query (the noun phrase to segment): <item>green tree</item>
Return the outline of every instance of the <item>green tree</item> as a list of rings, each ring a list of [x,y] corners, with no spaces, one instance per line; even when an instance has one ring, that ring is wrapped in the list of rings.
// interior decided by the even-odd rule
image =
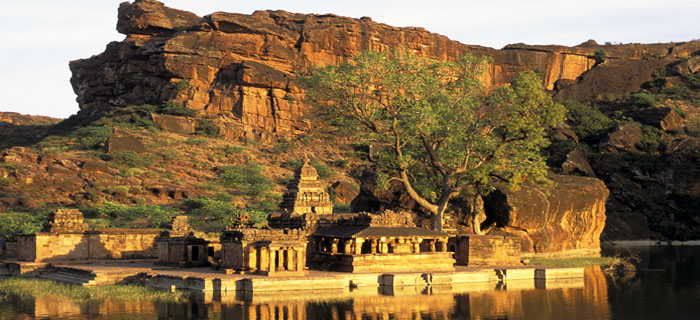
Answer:
[[[441,231],[445,213],[451,199],[459,195],[473,199],[472,222],[475,233],[482,234],[480,225],[484,218],[482,196],[493,190],[495,181],[506,181],[513,189],[525,182],[547,183],[545,161],[538,151],[549,144],[545,131],[564,120],[564,108],[545,93],[536,74],[531,72],[517,75],[511,86],[488,91],[483,88],[478,78],[488,64],[489,60],[468,55],[453,61],[438,61],[417,57],[403,47],[386,53],[363,52],[335,66],[312,68],[303,80],[310,100],[320,106],[319,110],[336,123],[357,129],[357,133],[380,148],[377,164],[380,178],[385,177],[384,183],[393,180],[400,181],[409,196],[425,210],[433,215],[433,228]]]

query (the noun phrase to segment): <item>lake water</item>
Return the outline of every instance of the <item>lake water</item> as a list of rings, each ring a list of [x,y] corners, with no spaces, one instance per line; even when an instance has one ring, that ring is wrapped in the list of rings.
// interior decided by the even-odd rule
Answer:
[[[441,319],[700,319],[700,246],[682,247],[604,248],[604,255],[637,255],[640,259],[639,270],[634,276],[624,279],[610,277],[597,268],[588,268],[584,280],[536,282],[532,281],[510,282],[506,285],[494,283],[422,288],[406,287],[393,290],[361,289],[352,291],[344,290],[283,292],[248,295],[243,294],[215,295],[193,294],[188,302],[174,304],[148,301],[130,302],[77,303],[60,296],[38,299],[19,299],[15,297],[0,303],[0,319],[50,318],[55,319],[246,319],[262,320],[283,319]]]

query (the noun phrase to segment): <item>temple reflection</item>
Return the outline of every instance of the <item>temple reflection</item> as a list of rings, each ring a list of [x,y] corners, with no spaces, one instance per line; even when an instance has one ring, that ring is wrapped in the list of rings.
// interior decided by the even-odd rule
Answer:
[[[520,318],[555,319],[566,315],[567,319],[605,318],[610,313],[607,295],[607,281],[602,271],[598,267],[586,269],[585,279],[576,280],[540,281],[528,280],[419,287],[419,286],[342,289],[315,291],[284,291],[259,293],[243,292],[218,293],[208,292],[193,293],[185,303],[163,303],[150,301],[132,302],[104,301],[100,303],[81,304],[59,296],[47,298],[12,301],[25,314],[32,318],[84,318],[103,319],[110,318],[217,319],[278,320],[325,319],[342,320],[351,319],[386,320],[446,319],[463,318],[468,319]]]

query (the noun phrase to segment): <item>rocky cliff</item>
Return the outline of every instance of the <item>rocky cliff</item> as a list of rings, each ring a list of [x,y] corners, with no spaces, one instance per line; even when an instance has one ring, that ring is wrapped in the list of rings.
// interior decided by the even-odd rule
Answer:
[[[169,8],[154,0],[138,0],[133,3],[122,3],[119,9],[117,30],[127,36],[123,41],[110,43],[104,52],[91,58],[71,62],[72,84],[82,113],[104,108],[136,104],[158,104],[172,99],[207,116],[218,118],[227,138],[242,138],[253,134],[289,137],[306,129],[307,125],[301,119],[305,109],[300,90],[294,83],[292,74],[310,65],[336,63],[362,50],[382,51],[402,44],[420,55],[449,60],[467,53],[479,56],[490,56],[494,60],[481,79],[487,88],[507,84],[516,73],[527,70],[539,70],[545,87],[563,98],[590,99],[612,95],[624,95],[639,89],[640,85],[649,80],[656,69],[700,49],[700,42],[646,45],[598,45],[591,41],[575,47],[510,45],[500,50],[463,44],[420,28],[398,28],[375,22],[368,18],[354,19],[332,15],[295,14],[283,11],[258,11],[250,15],[216,12],[201,18],[189,12]],[[596,61],[596,51],[606,51],[606,61]],[[620,68],[627,70],[623,76]]]

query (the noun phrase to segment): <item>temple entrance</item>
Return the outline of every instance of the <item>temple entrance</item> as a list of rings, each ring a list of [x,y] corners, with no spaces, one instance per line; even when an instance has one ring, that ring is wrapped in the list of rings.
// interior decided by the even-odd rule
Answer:
[[[192,246],[191,249],[191,261],[195,262],[200,260],[199,257],[199,246]]]

